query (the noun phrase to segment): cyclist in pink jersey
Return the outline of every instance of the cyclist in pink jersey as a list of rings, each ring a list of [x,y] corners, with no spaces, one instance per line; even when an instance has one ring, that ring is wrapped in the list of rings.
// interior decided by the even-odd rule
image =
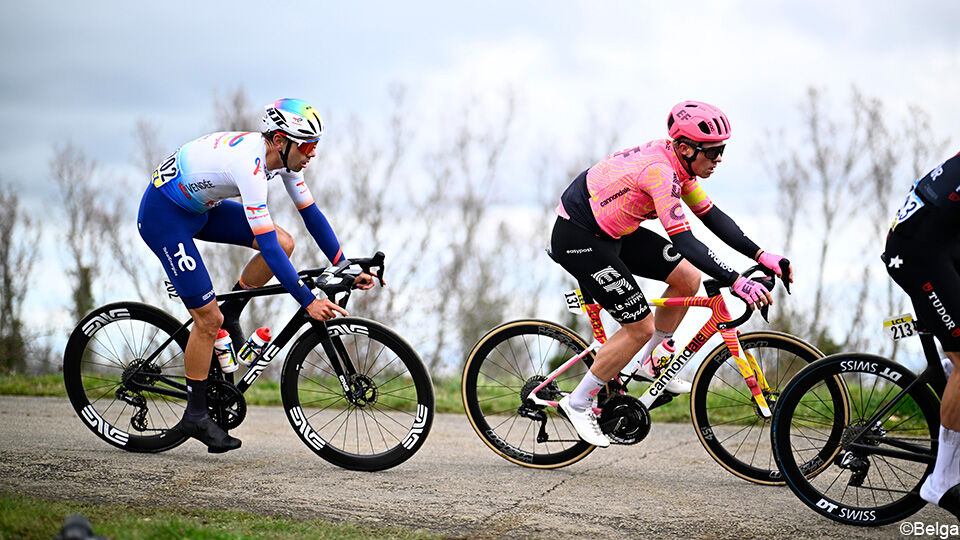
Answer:
[[[551,253],[554,259],[577,279],[582,288],[623,326],[600,348],[595,361],[576,389],[559,403],[584,441],[600,446],[609,446],[609,440],[601,431],[592,410],[593,396],[643,349],[637,360],[647,360],[657,344],[672,336],[686,312],[686,307],[658,307],[654,318],[633,275],[667,282],[663,297],[694,296],[700,285],[700,271],[732,287],[753,309],[772,302],[771,294],[760,284],[739,275],[693,235],[681,203],[685,203],[708,228],[732,248],[780,274],[779,263],[783,257],[763,251],[743,233],[733,220],[713,204],[696,179],[710,177],[718,166],[731,131],[728,119],[719,109],[703,102],[685,101],[672,108],[667,122],[669,138],[615,153],[579,175],[562,194],[551,239]],[[636,377],[651,380],[660,374],[652,361],[628,370]],[[659,218],[670,240],[639,226],[644,221]],[[676,378],[666,388],[672,393],[690,392],[690,383]],[[792,280],[792,266],[786,279]]]

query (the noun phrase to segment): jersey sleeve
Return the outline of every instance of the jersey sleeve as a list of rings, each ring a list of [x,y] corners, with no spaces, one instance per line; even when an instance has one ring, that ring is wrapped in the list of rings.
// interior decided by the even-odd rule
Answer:
[[[651,166],[644,170],[640,186],[652,199],[658,216],[668,235],[672,236],[681,232],[690,231],[690,225],[683,211],[681,203],[681,188],[676,173],[668,166],[663,163]]]
[[[760,249],[751,239],[747,237],[736,223],[716,206],[712,206],[710,210],[703,215],[699,216],[701,220],[713,233],[728,245],[747,257],[753,259],[756,257]]]
[[[337,264],[343,257],[342,248],[330,223],[317,206],[301,172],[294,175],[283,176],[284,186],[288,194],[298,210],[309,232],[325,255],[332,264]]]
[[[288,257],[279,244],[275,228],[267,207],[267,184],[265,174],[257,159],[256,165],[252,164],[249,171],[244,170],[242,163],[232,171],[239,191],[246,218],[266,263],[283,287],[304,307],[317,298],[302,282]]]
[[[710,210],[713,206],[712,202],[695,178],[693,178],[684,183],[681,189],[681,197],[684,202],[696,216],[701,217]]]

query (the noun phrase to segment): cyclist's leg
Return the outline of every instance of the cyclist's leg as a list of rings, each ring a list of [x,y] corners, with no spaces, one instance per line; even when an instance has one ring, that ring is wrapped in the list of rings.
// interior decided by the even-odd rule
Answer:
[[[622,258],[633,274],[668,283],[661,297],[679,297],[695,295],[700,285],[701,273],[678,253],[671,242],[654,232],[641,227],[633,233],[623,238]],[[649,357],[655,347],[665,339],[671,338],[688,310],[688,306],[664,306],[655,308],[655,332],[638,357],[638,361],[643,361]]]
[[[895,232],[888,236],[884,257],[889,275],[910,297],[919,319],[938,339],[952,362],[960,361],[960,277],[950,243],[926,242],[915,237],[903,238]],[[921,497],[950,511],[959,517],[960,511],[960,375],[955,369],[947,382],[941,402],[941,423],[937,459],[934,470],[921,487]],[[939,235],[934,232],[929,238],[936,239]]]
[[[196,235],[197,239],[213,242],[231,244],[255,249],[259,249],[244,212],[243,205],[235,201],[223,201],[220,205],[210,210],[208,222]],[[223,327],[229,331],[234,347],[238,350],[247,339],[238,320],[250,298],[225,300],[220,307],[224,320]],[[274,276],[261,254],[257,253],[245,266],[237,283],[233,286],[232,290],[249,289],[263,286]],[[285,230],[276,225],[276,230],[281,247],[289,257],[295,247],[293,237]]]
[[[577,279],[581,287],[602,306],[624,327],[612,335],[598,353],[593,365],[571,397],[574,407],[578,409],[586,408],[592,399],[590,395],[615,376],[619,371],[649,339],[653,332],[653,321],[645,299],[630,270],[617,254],[617,241],[600,238],[563,218],[558,218],[552,234],[551,249],[555,260]]]
[[[183,419],[175,428],[204,442],[212,452],[217,452],[239,447],[240,441],[230,437],[210,420],[206,407],[206,383],[215,340],[222,318],[218,310],[211,280],[192,236],[206,224],[206,216],[189,213],[176,206],[151,185],[143,196],[138,215],[138,228],[142,238],[160,260],[169,279],[195,321],[184,354],[188,400]]]

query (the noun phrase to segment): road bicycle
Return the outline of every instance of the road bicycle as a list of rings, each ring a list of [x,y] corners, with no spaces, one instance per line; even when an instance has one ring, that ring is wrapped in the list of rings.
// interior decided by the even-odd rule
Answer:
[[[946,382],[943,368],[933,336],[919,324],[913,327],[910,316],[896,319],[903,335],[919,335],[927,365],[918,376],[902,365],[883,357],[865,353],[843,353],[831,355],[805,367],[783,389],[772,422],[771,437],[775,459],[792,491],[807,505],[825,517],[851,525],[876,526],[904,520],[927,504],[919,495],[920,485],[935,466],[940,420],[940,402]]]
[[[627,445],[639,443],[649,434],[650,412],[676,397],[664,388],[716,332],[725,340],[707,355],[693,379],[690,403],[693,426],[702,445],[719,464],[738,477],[758,484],[777,485],[784,483],[769,451],[766,428],[782,382],[802,367],[824,356],[819,350],[795,336],[773,331],[741,333],[736,329],[752,316],[751,309],[733,321],[721,294],[721,285],[715,280],[704,281],[707,297],[679,297],[648,300],[650,306],[690,306],[711,309],[711,317],[689,343],[663,365],[660,374],[637,399],[627,393],[631,379],[621,375],[602,388],[595,407],[601,429],[614,444]],[[606,339],[599,306],[577,291],[567,294],[567,303],[573,312],[586,312],[590,318],[594,339],[591,344],[570,329],[550,321],[534,319],[512,321],[496,327],[480,339],[467,358],[462,375],[462,399],[470,423],[483,442],[502,457],[520,466],[547,469],[569,466],[590,454],[596,448],[581,439],[558,407],[558,401],[576,387]],[[765,272],[769,275],[760,279],[771,291],[775,283],[772,272],[756,265],[746,275]]]
[[[212,358],[207,395],[208,409],[213,420],[226,431],[238,427],[245,418],[247,408],[244,395],[280,351],[304,326],[308,327],[295,340],[284,361],[280,376],[280,390],[284,411],[294,431],[314,453],[333,464],[352,470],[375,471],[393,467],[407,460],[421,447],[431,428],[434,414],[434,394],[431,377],[417,353],[401,336],[377,322],[359,317],[345,317],[324,321],[313,320],[301,307],[274,339],[255,356],[235,385],[232,374],[224,375],[216,358]],[[182,323],[160,309],[138,302],[116,302],[96,309],[81,320],[66,344],[63,369],[65,385],[71,402],[84,424],[105,442],[131,452],[162,452],[180,445],[187,437],[171,428],[181,419],[186,403],[184,354],[192,318]],[[326,269],[310,269],[299,272],[302,282],[312,289],[319,289],[344,308],[360,271],[372,273],[382,282],[385,256],[379,252],[371,258],[347,260]],[[280,284],[219,295],[219,300],[286,294]]]

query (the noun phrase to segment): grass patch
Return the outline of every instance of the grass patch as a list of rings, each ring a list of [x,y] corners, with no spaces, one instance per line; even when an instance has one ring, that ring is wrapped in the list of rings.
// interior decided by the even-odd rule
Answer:
[[[55,373],[51,374],[39,375],[5,374],[0,375],[0,394],[13,395],[67,397],[62,373]]]
[[[67,397],[61,372],[56,374],[38,375],[6,374],[0,375],[0,395],[17,395]],[[433,378],[435,394],[436,413],[464,413],[461,397],[460,377]],[[279,382],[261,377],[247,391],[244,395],[247,404],[251,406],[282,406]],[[689,396],[684,395],[676,398],[671,402],[654,410],[651,415],[655,421],[668,422],[690,422],[689,407]]]
[[[269,540],[313,538],[326,539],[393,538],[398,539],[433,539],[442,537],[423,532],[392,527],[382,527],[268,516],[230,510],[220,511],[205,510],[183,511],[151,507],[133,507],[117,504],[104,504],[52,501],[16,494],[0,493],[0,540],[13,539],[50,539],[58,533],[67,515],[82,514],[93,524],[94,534],[116,540],[126,539],[177,540],[185,538],[211,540],[265,539]]]

